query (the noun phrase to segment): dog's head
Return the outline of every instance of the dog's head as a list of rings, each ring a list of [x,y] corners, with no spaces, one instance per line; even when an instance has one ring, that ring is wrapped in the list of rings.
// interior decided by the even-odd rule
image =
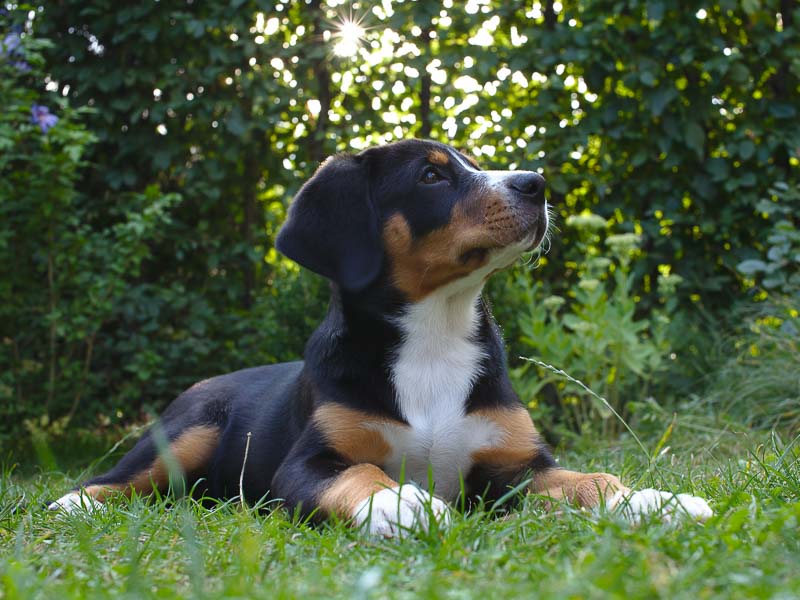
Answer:
[[[358,293],[380,282],[393,286],[412,302],[421,300],[434,291],[447,286],[457,290],[481,285],[490,274],[509,265],[522,253],[535,247],[543,240],[548,224],[544,179],[538,173],[523,171],[482,171],[473,160],[449,146],[432,141],[408,140],[366,150],[356,155],[341,154],[328,159],[299,191],[276,241],[277,249],[298,263],[332,280],[349,293]]]

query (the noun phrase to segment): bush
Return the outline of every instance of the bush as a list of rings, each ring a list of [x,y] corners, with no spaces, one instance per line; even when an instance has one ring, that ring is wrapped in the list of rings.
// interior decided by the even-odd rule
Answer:
[[[0,102],[4,107],[0,123],[0,295],[4,300],[0,305],[0,363],[11,367],[0,374],[0,418],[5,424],[38,415],[71,418],[81,406],[81,400],[97,392],[98,379],[92,369],[99,336],[149,253],[149,245],[160,233],[179,197],[174,194],[164,195],[153,185],[141,193],[119,194],[116,204],[100,215],[93,211],[77,184],[87,151],[96,140],[80,121],[85,111],[72,109],[64,98],[35,89],[43,78],[41,50],[49,45],[46,40],[34,40],[17,29],[5,36],[20,41],[13,47],[20,60],[0,64]]]
[[[770,227],[764,232],[766,239],[760,241],[752,250],[753,254],[761,250],[762,254],[759,258],[751,258],[740,263],[737,268],[741,274],[758,282],[768,291],[787,296],[793,291],[800,290],[800,229],[797,224],[800,213],[800,185],[791,186],[783,182],[778,182],[769,189],[769,197],[761,199],[756,207],[762,219],[770,222]]]
[[[444,140],[476,156],[486,168],[541,169],[562,219],[588,210],[610,223],[615,233],[637,235],[639,249],[623,282],[610,267],[603,286],[590,291],[579,228],[566,227],[537,273],[544,293],[567,301],[554,318],[542,313],[535,322],[573,336],[588,319],[615,319],[640,345],[679,348],[682,337],[645,328],[663,324],[653,311],[670,317],[669,332],[704,311],[718,319],[747,288],[735,267],[748,260],[773,261],[758,244],[773,231],[758,202],[774,181],[797,184],[797,91],[799,78],[795,5],[721,1],[694,10],[660,1],[642,3],[481,1],[449,6],[409,2],[364,6],[364,38],[352,44],[353,56],[335,50],[346,10],[318,0],[301,3],[242,0],[187,4],[64,0],[3,11],[2,38],[2,142],[18,156],[3,166],[2,209],[16,224],[0,224],[1,251],[27,267],[4,271],[0,394],[14,415],[70,415],[72,405],[88,423],[98,414],[123,418],[162,406],[191,381],[227,370],[298,356],[313,322],[324,312],[325,284],[278,257],[270,248],[290,197],[326,155],[411,136]],[[491,282],[496,311],[514,347],[523,332],[515,316],[531,291],[530,278],[512,286],[522,269]],[[658,363],[663,383],[695,374],[693,360],[675,369],[682,357],[703,354],[692,342],[676,361]],[[628,386],[625,361],[597,349],[596,358],[613,367],[621,404]],[[587,333],[586,344],[614,348],[609,332]],[[659,290],[659,277],[683,277],[666,299]],[[60,120],[46,134],[29,121],[34,103],[39,124]],[[658,383],[649,357],[641,370],[650,387]],[[773,279],[753,270],[748,277],[764,286]]]
[[[527,277],[519,277],[517,283],[524,292],[526,310],[518,314],[519,348],[522,354],[565,371],[607,399],[611,406],[624,418],[629,417],[629,403],[646,397],[663,367],[671,346],[665,336],[670,315],[675,310],[674,291],[681,278],[665,273],[658,279],[664,307],[645,318],[637,316],[637,301],[633,284],[632,267],[639,253],[637,236],[630,234],[606,234],[608,223],[597,215],[585,213],[567,220],[567,227],[577,229],[578,248],[585,258],[575,266],[578,273],[578,282],[567,295],[547,295],[543,283],[529,284]],[[623,427],[613,414],[581,387],[535,362],[524,362],[512,371],[518,391],[545,420],[556,420],[574,431],[593,429],[616,434]]]

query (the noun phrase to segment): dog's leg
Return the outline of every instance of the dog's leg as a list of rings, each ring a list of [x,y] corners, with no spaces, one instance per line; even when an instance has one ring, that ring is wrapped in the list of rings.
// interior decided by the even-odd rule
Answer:
[[[601,502],[609,500],[619,492],[623,494],[629,493],[631,490],[623,485],[616,476],[604,473],[594,473],[586,474],[558,468],[552,468],[534,476],[530,491],[558,500],[563,500],[587,508],[599,506]]]
[[[78,488],[66,494],[48,506],[49,510],[61,510],[72,512],[81,508],[97,508],[110,493],[122,493],[129,495],[134,491],[140,494],[148,494],[154,490],[165,491],[169,485],[171,473],[184,477],[191,476],[194,480],[203,475],[207,464],[217,446],[219,435],[218,426],[210,424],[188,426],[170,435],[162,431],[151,429],[138,442],[109,472],[86,481]],[[164,442],[159,444],[159,438]]]
[[[365,526],[369,533],[386,537],[401,536],[407,531],[416,527],[426,529],[430,526],[429,519],[431,513],[435,518],[447,520],[449,510],[445,502],[429,494],[414,484],[405,484],[401,486],[390,478],[377,466],[370,464],[359,464],[347,468],[329,482],[319,498],[319,506],[324,512],[352,519],[354,526]]]
[[[634,491],[623,485],[616,476],[604,473],[580,473],[559,468],[550,450],[542,440],[532,423],[529,413],[521,405],[509,408],[486,409],[472,413],[494,423],[503,434],[499,443],[473,454],[476,465],[480,466],[494,490],[503,490],[518,483],[525,473],[531,473],[533,478],[528,490],[557,500],[563,500],[587,508],[593,508],[602,505],[623,515],[636,522],[645,514],[658,513],[668,522],[674,515],[682,513],[702,521],[708,518],[713,514],[704,499],[684,494],[675,494],[650,489]],[[482,489],[486,484],[478,484],[475,489]]]
[[[441,522],[447,521],[449,509],[446,503],[413,484],[408,483],[401,485],[390,477],[379,467],[370,463],[350,464],[332,451],[312,428],[303,434],[273,478],[271,489],[272,496],[281,499],[290,509],[297,508],[305,516],[313,515],[318,519],[335,516],[372,534],[388,537],[401,536],[414,528],[429,529],[431,517]]]
[[[677,515],[687,516],[703,522],[713,516],[713,512],[704,499],[687,494],[677,494],[651,489],[634,491],[623,485],[616,476],[604,473],[580,473],[557,468],[553,468],[542,472],[535,476],[530,488],[532,492],[573,503],[586,508],[598,507],[602,504],[609,509],[618,511],[628,519],[637,522],[645,515],[656,513],[665,521],[669,522]]]

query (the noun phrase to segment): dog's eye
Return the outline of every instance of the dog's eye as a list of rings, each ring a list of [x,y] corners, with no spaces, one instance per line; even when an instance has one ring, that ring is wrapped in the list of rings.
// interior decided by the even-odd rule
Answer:
[[[420,181],[425,184],[433,184],[437,183],[444,178],[432,167],[427,167],[422,174]]]

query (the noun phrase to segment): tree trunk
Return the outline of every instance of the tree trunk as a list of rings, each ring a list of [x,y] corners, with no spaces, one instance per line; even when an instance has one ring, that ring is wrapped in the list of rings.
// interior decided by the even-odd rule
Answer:
[[[420,100],[420,112],[419,110],[420,124],[419,135],[423,138],[429,138],[431,133],[431,74],[423,67],[421,75]],[[430,62],[433,58],[431,54],[431,40],[430,35],[433,31],[432,26],[424,30],[422,35],[424,36],[423,44],[424,44],[423,62]]]
[[[313,74],[317,82],[317,95],[320,105],[320,111],[317,117],[317,122],[312,134],[309,138],[309,155],[314,162],[320,162],[326,157],[325,136],[329,122],[328,115],[332,100],[330,71],[329,71],[325,51],[320,51],[315,54],[320,57],[312,61]],[[323,11],[321,7],[321,0],[312,0],[311,7],[314,15],[313,20],[313,29],[311,33],[314,45],[321,46],[325,43],[322,36]]]

